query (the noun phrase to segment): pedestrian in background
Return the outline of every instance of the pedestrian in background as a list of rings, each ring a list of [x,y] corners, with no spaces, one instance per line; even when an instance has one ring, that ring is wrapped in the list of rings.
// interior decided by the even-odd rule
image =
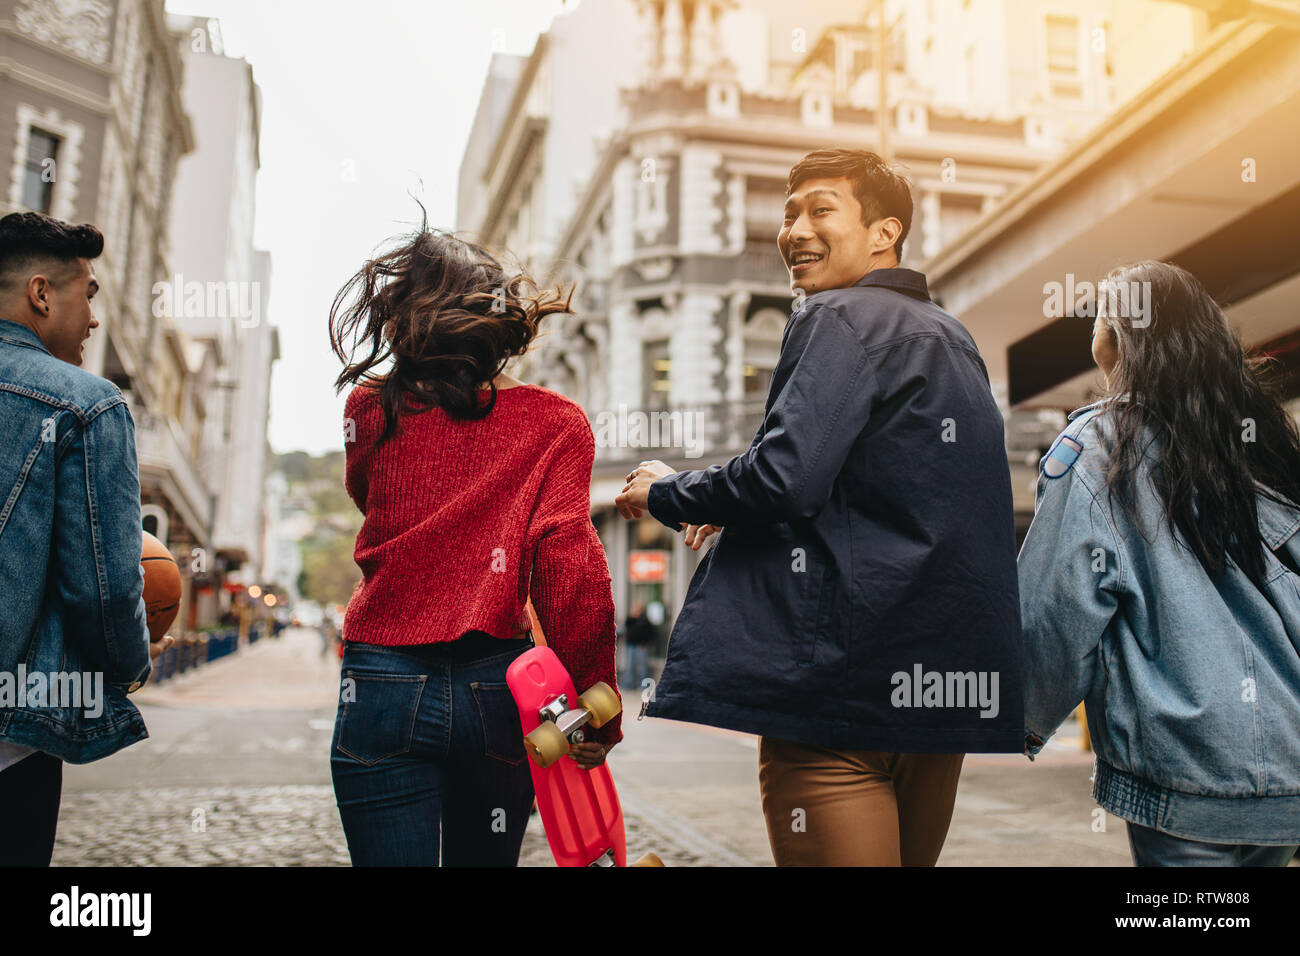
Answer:
[[[532,645],[525,603],[530,594],[547,642],[579,687],[614,682],[615,617],[608,565],[590,517],[589,493],[595,439],[582,407],[555,392],[515,380],[502,372],[508,360],[525,353],[545,315],[568,312],[567,298],[508,272],[483,247],[422,225],[415,234],[366,264],[338,293],[331,314],[331,342],[344,365],[336,386],[355,385],[345,403],[346,488],[364,517],[354,554],[363,576],[344,614],[341,692],[331,756],[334,787],[352,862],[358,865],[516,865],[533,796],[518,711],[505,681],[507,666]],[[569,757],[588,770],[622,737],[617,717],[571,748]]]
[[[1300,443],[1294,422],[1260,380],[1261,360],[1248,360],[1219,307],[1193,275],[1171,264],[1143,262],[1111,272],[1101,289],[1091,351],[1107,382],[1105,399],[1077,411],[1041,463],[1034,519],[1020,553],[1019,570],[1026,658],[1025,689],[1026,752],[1033,757],[1083,699],[1096,756],[1093,795],[1103,809],[1127,821],[1131,852],[1136,865],[1286,865],[1300,844],[1300,509]]]
[[[651,676],[649,661],[649,653],[657,635],[654,624],[648,619],[645,601],[637,600],[625,621],[624,637],[627,660],[624,676],[624,688],[639,689],[643,681]]]
[[[82,701],[0,700],[0,866],[47,866],[52,858],[61,799],[63,761],[79,764],[104,758],[149,736],[137,707],[126,697],[148,680],[152,660],[173,643],[170,637],[150,644],[143,595],[141,504],[133,418],[121,392],[110,382],[81,368],[85,341],[98,326],[91,304],[98,290],[92,262],[103,252],[103,235],[92,225],[75,226],[30,211],[0,218],[0,419],[5,425],[0,447],[0,497],[8,503],[0,520],[0,672],[12,679],[23,673],[79,677]],[[86,699],[95,678],[102,679],[102,700]]]

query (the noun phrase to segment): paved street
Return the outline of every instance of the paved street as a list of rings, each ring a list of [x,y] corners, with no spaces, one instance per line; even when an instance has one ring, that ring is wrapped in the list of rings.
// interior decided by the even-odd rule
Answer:
[[[337,657],[322,657],[315,631],[288,630],[281,636],[136,695],[152,737],[96,765],[67,766],[55,865],[347,865],[348,858],[330,783],[328,758],[337,689]],[[625,721],[625,741],[611,754],[610,763],[624,803],[630,857],[654,849],[670,865],[772,865],[758,794],[756,739],[745,735],[668,721],[636,721],[631,713]],[[1130,865],[1123,822],[1106,816],[1104,832],[1094,832],[1094,805],[1089,796],[1090,755],[1078,752],[1077,743],[1063,739],[1032,764],[1020,757],[967,757],[953,823],[940,865]],[[525,865],[553,865],[536,817],[530,822],[521,863]]]

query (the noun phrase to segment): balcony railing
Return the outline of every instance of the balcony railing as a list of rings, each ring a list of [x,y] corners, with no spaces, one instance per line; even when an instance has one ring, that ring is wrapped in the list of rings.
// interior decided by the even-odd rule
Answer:
[[[208,527],[209,493],[184,449],[179,436],[179,429],[171,419],[139,408],[135,403],[129,403],[136,428],[137,458],[142,485],[151,477],[160,480],[165,493],[179,495],[180,500],[172,502],[192,526],[191,531],[200,540],[206,540],[212,530]]]

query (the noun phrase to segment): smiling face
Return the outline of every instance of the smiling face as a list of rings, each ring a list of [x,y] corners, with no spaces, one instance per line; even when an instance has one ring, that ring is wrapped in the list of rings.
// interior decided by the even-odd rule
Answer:
[[[896,218],[882,218],[870,224],[863,224],[861,205],[853,193],[853,184],[847,177],[805,180],[791,193],[786,202],[784,222],[777,241],[783,260],[790,271],[792,289],[809,293],[852,286],[874,269],[898,265],[893,247],[902,225]]]

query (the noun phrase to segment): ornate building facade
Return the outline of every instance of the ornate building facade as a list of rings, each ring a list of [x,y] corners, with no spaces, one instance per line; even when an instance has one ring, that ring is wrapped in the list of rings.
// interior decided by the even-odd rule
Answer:
[[[607,550],[621,611],[638,599],[657,599],[676,609],[699,557],[651,518],[628,526],[611,507],[630,465],[650,457],[693,469],[726,460],[746,449],[756,428],[793,300],[790,279],[776,248],[788,171],[801,156],[819,147],[846,146],[878,150],[903,168],[914,186],[915,213],[902,264],[919,269],[1100,120],[1135,81],[1108,53],[1107,41],[1124,15],[1115,2],[902,2],[885,4],[884,23],[874,20],[875,4],[862,2],[856,21],[844,23],[844,3],[787,4],[760,0],[613,0],[560,16],[529,57],[498,61],[491,72],[461,173],[461,227],[516,255],[532,270],[577,287],[576,309],[520,364],[519,375],[580,400],[591,416],[598,443],[592,513]],[[627,38],[600,47],[599,36]]]
[[[170,16],[167,23],[179,42],[184,70],[183,100],[194,126],[198,147],[178,164],[170,231],[173,246],[171,310],[174,321],[184,330],[213,397],[194,464],[214,493],[210,561],[196,580],[200,599],[193,608],[194,621],[212,620],[235,589],[269,581],[266,533],[269,388],[272,364],[279,358],[279,335],[267,316],[270,280],[270,255],[254,247],[255,181],[260,164],[261,94],[248,61],[225,55],[218,21],[202,17]],[[202,290],[201,304],[190,294]]]

